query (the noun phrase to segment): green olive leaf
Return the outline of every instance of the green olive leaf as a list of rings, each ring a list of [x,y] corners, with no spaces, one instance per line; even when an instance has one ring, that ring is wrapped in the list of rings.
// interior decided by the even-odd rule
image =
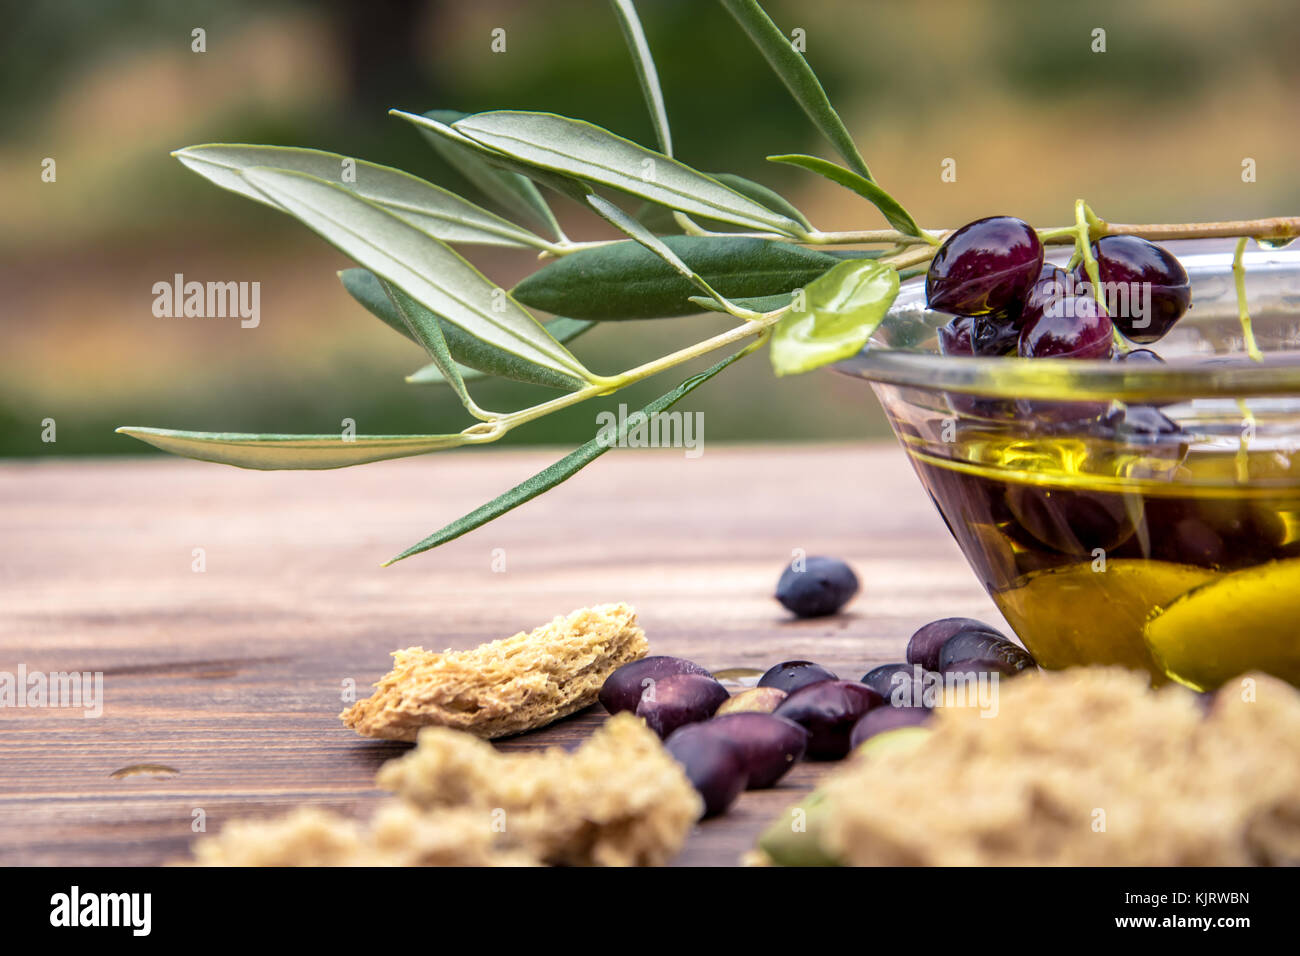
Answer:
[[[598,324],[594,322],[563,317],[558,317],[546,323],[546,329],[558,342],[567,343]],[[430,363],[407,376],[405,381],[411,384],[426,385],[442,385],[448,383],[436,363]],[[459,372],[463,381],[470,381],[489,377],[489,374],[468,366],[458,365]],[[563,387],[571,390],[583,386],[581,381],[573,379],[566,385],[557,383],[557,387]],[[547,380],[533,384],[551,384]]]
[[[444,319],[441,323],[443,335],[453,359],[463,368],[462,379],[470,380],[487,374],[522,382],[574,391],[586,384],[585,380],[547,366],[531,362],[484,342]],[[340,272],[339,276],[349,294],[360,304],[390,327],[414,342],[416,338],[384,291],[379,278],[367,269],[353,268]],[[435,379],[426,366],[407,379],[423,384],[444,383],[441,373]],[[561,342],[560,333],[572,338],[578,334],[555,320],[546,326],[547,332]],[[422,322],[434,319],[434,314],[412,300],[407,309],[423,311]]]
[[[595,194],[587,195],[588,204],[600,215],[645,248],[657,256],[684,279],[702,291],[726,311],[733,312],[734,306],[688,266],[659,238],[618,207]]]
[[[551,209],[534,183],[522,174],[498,167],[486,161],[477,148],[459,143],[429,127],[420,127],[418,131],[441,157],[486,197],[516,216],[538,222],[547,227],[556,239],[563,241],[566,237]],[[448,110],[433,110],[425,113],[425,117],[446,127],[469,114]]]
[[[899,290],[899,276],[895,269],[874,260],[845,260],[804,288],[803,308],[792,310],[776,324],[771,341],[771,360],[777,376],[803,373],[858,353],[883,319]]]
[[[693,215],[698,215],[737,225],[799,237],[807,233],[799,222],[769,209],[717,181],[661,153],[655,152],[592,124],[548,113],[505,110],[474,114],[454,123],[452,129],[488,148],[535,167],[559,173],[587,183],[601,185]]]
[[[741,297],[730,300],[733,305],[760,313],[772,312],[790,305],[794,296],[794,291],[772,295],[755,297]],[[691,296],[688,301],[707,311],[725,313],[726,309],[714,299],[707,296]]]
[[[765,206],[794,220],[807,230],[812,231],[811,224],[799,209],[779,193],[764,185],[732,173],[711,173],[710,175],[725,185]]]
[[[260,470],[303,469],[331,469],[395,458],[418,455],[463,445],[469,440],[462,434],[423,435],[356,436],[346,440],[341,434],[324,435],[262,434],[201,432],[128,426],[116,430],[170,453],[195,459]]]
[[[382,279],[378,279],[380,284],[388,299],[417,341],[424,346],[446,382],[451,386],[466,409],[473,413],[477,412],[477,406],[469,394],[456,362],[452,358],[442,331],[442,323],[437,316],[424,309],[403,292]]]
[[[756,0],[720,0],[723,6],[741,26],[805,113],[834,146],[852,169],[868,180],[874,179],[841,118],[831,105],[823,87],[801,53],[794,49],[789,37],[777,27]]]
[[[556,372],[593,381],[592,374],[517,303],[449,247],[399,217],[337,185],[300,173],[254,167],[241,173],[251,184],[350,258],[397,286],[434,314],[488,344]]]
[[[187,147],[172,153],[180,162],[221,187],[278,209],[279,205],[249,183],[241,174],[246,169],[261,167],[303,173],[340,186],[392,212],[418,228],[447,243],[490,245],[521,248],[554,249],[553,245],[537,235],[442,188],[403,171],[320,150],[234,144],[211,144]],[[343,180],[347,168],[356,178]]]
[[[632,0],[610,0],[615,12],[634,62],[639,82],[651,116],[660,149],[664,155],[671,156],[673,152],[671,136],[666,109],[654,61],[639,18]]]
[[[796,166],[809,170],[853,191],[875,205],[894,228],[908,235],[923,237],[925,233],[906,210],[888,193],[873,182],[852,171],[818,157],[800,154],[767,156],[768,161]]]
[[[763,185],[735,174],[714,172],[708,175],[753,200],[800,223],[810,233],[813,228],[802,212],[780,194]],[[646,202],[635,213],[636,220],[655,233],[673,235],[683,233],[682,225],[675,220],[673,210],[658,204]],[[695,222],[704,229],[717,232],[734,231],[735,225],[697,216]]]
[[[538,310],[582,319],[602,321],[680,316],[699,311],[690,301],[698,288],[664,260],[634,241],[623,241],[581,250],[553,261],[520,282],[512,292],[519,301]],[[753,237],[666,236],[659,240],[719,294],[734,300],[785,293],[804,286],[842,261],[838,256],[784,242]]]
[[[473,115],[441,111],[431,111],[427,115],[415,114],[392,108],[388,114],[408,121],[422,132],[431,143],[440,141],[457,148],[464,154],[472,154],[489,167],[505,172],[517,174],[528,181],[542,185],[581,204],[585,202],[584,197],[589,190],[586,185],[570,176],[536,166],[489,147],[463,134],[452,125],[435,117],[441,116],[447,118]]]
[[[633,423],[665,410],[749,352],[747,347],[702,372],[684,381],[671,391],[652,402],[638,412],[628,415],[620,424],[615,438],[601,433],[568,455],[484,505],[456,520],[386,562],[385,566],[441,545],[474,530],[559,485],[616,445],[621,445]]]

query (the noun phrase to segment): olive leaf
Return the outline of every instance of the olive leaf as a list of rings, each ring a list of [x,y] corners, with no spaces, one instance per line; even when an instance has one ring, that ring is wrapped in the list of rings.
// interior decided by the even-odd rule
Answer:
[[[797,221],[766,208],[720,182],[677,161],[589,123],[548,113],[505,110],[474,114],[452,124],[452,130],[492,150],[537,168],[553,171],[583,182],[601,185],[684,212],[755,229],[774,231],[797,237],[807,233]]]
[[[736,174],[728,173],[710,173],[712,177],[740,193],[758,202],[763,205],[796,221],[807,230],[812,231],[812,226],[802,212],[783,196],[766,186]]]
[[[460,144],[428,127],[421,127],[418,131],[442,158],[485,196],[517,216],[537,221],[546,226],[556,239],[564,241],[566,237],[551,209],[533,182],[522,174],[495,166],[484,160],[479,150]],[[469,114],[448,110],[432,110],[423,114],[429,119],[447,126]]]
[[[853,170],[868,180],[874,180],[842,120],[831,104],[817,77],[802,55],[794,49],[790,39],[773,22],[756,0],[720,0],[723,6],[741,26],[805,113],[833,145]]]
[[[805,287],[803,308],[790,310],[776,325],[771,339],[771,361],[777,375],[799,374],[857,354],[883,319],[899,290],[899,276],[896,270],[874,259],[844,261]]]
[[[769,161],[797,166],[809,170],[853,191],[875,205],[894,228],[908,235],[923,237],[925,233],[906,210],[887,192],[872,181],[856,173],[821,158],[802,154],[786,154],[766,157]]]
[[[792,291],[773,295],[754,297],[740,297],[730,300],[732,305],[762,313],[770,312],[790,305],[796,293]],[[704,310],[722,313],[728,311],[714,299],[707,296],[691,296],[688,301]]]
[[[661,152],[668,157],[673,153],[671,136],[666,109],[655,65],[640,21],[632,0],[611,0],[626,42],[632,55],[639,82],[650,113]]]
[[[589,320],[639,319],[685,315],[698,311],[690,301],[697,288],[663,260],[633,240],[584,249],[562,257],[522,280],[512,292],[519,301],[538,310]],[[732,299],[772,295],[802,287],[842,261],[838,256],[783,242],[752,237],[667,236],[659,240],[717,292]]]
[[[526,311],[445,244],[410,225],[406,221],[336,185],[301,173],[255,167],[242,173],[252,185],[345,254],[399,288],[436,315],[490,345],[557,372],[592,381],[591,374]]]
[[[813,228],[806,218],[793,204],[770,188],[741,176],[728,173],[708,173],[714,178],[738,192],[800,223],[810,233]],[[636,220],[657,234],[681,234],[684,230],[674,217],[674,211],[660,204],[646,202],[635,213]],[[695,222],[704,229],[712,231],[726,231],[736,229],[735,225],[697,216]]]
[[[261,470],[302,469],[330,469],[428,453],[465,444],[469,439],[462,434],[357,436],[345,440],[341,434],[322,435],[262,434],[204,432],[126,426],[115,429],[117,433],[131,436],[170,453],[195,459]]]
[[[614,204],[592,193],[586,197],[589,205],[604,218],[659,258],[688,282],[709,296],[728,312],[734,311],[732,304],[681,260],[663,241]]]
[[[446,320],[440,322],[443,335],[453,359],[469,369],[461,373],[463,379],[492,375],[522,382],[574,391],[586,384],[585,380],[550,367],[525,360],[514,354],[486,343]],[[339,276],[349,294],[360,304],[386,324],[407,338],[416,341],[415,336],[383,290],[380,279],[367,269],[354,268],[341,271]],[[559,319],[546,326],[548,333],[562,343],[559,333],[567,334],[570,339],[577,335],[569,327],[557,325]],[[406,380],[424,383],[442,382],[441,372],[434,379],[425,367],[419,370]],[[423,311],[422,321],[429,321],[435,315],[413,300],[408,305],[408,309]]]
[[[634,422],[647,420],[650,416],[666,410],[699,386],[748,353],[747,347],[702,372],[684,381],[675,388],[635,413],[629,414],[620,424],[614,437],[601,433],[568,455],[484,505],[456,520],[386,562],[385,566],[441,545],[474,530],[559,485],[616,445],[622,444]]]
[[[598,324],[594,322],[563,317],[558,317],[546,323],[545,328],[558,342],[567,343]],[[434,362],[419,369],[404,380],[410,384],[429,385],[447,384],[444,375]],[[489,374],[471,367],[457,364],[459,372],[463,381],[470,381],[489,377]],[[557,385],[571,390],[584,384],[580,381],[572,378],[567,385]],[[551,384],[548,380],[533,384]],[[542,372],[549,371],[541,368]]]
[[[303,173],[343,187],[397,215],[446,243],[490,245],[551,250],[554,245],[529,231],[442,188],[403,171],[320,150],[235,144],[209,144],[187,147],[171,154],[186,166],[221,187],[278,209],[279,205],[251,185],[241,172],[260,167]],[[349,163],[356,176],[354,182],[341,179]]]
[[[479,410],[469,394],[459,370],[449,351],[441,326],[441,321],[434,315],[421,307],[403,292],[380,278],[379,282],[387,297],[417,341],[424,346],[446,382],[451,386],[466,409],[474,414]]]
[[[460,149],[463,153],[475,155],[486,165],[504,172],[517,174],[529,181],[543,185],[582,204],[588,190],[585,185],[572,177],[525,162],[476,141],[436,117],[440,115],[450,118],[451,114],[460,117],[471,115],[441,111],[435,111],[422,115],[391,108],[388,114],[405,120],[415,126],[432,142],[439,141]]]

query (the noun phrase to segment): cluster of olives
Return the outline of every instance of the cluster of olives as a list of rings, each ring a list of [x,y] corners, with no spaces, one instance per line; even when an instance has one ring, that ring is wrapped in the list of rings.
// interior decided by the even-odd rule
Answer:
[[[1113,331],[1118,330],[1127,340],[1145,345],[1161,339],[1190,307],[1190,287],[1186,271],[1172,253],[1142,238],[1122,235],[1102,237],[1091,245],[1108,310],[1098,302],[1082,264],[1068,271],[1044,261],[1044,249],[1036,232],[1026,223],[1013,217],[999,216],[977,220],[958,229],[945,240],[932,261],[925,281],[928,306],[956,317],[938,333],[942,352],[955,355],[1045,357],[1150,361],[1159,357],[1145,348],[1115,352]]]
[[[1036,667],[1032,657],[989,625],[965,618],[951,618],[926,624],[913,635],[907,646],[907,662],[874,667],[859,681],[845,680],[814,662],[798,660],[779,663],[763,674],[755,687],[732,696],[710,672],[690,660],[666,656],[648,657],[622,666],[605,681],[598,698],[609,714],[633,710],[661,737],[703,799],[706,817],[725,812],[743,790],[772,787],[802,758],[837,761],[877,733],[925,723],[932,706],[921,686],[925,672],[1012,675]]]

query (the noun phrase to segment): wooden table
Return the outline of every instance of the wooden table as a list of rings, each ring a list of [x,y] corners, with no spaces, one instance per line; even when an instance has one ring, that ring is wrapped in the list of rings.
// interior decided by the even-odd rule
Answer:
[[[929,619],[953,614],[1001,621],[968,569],[895,444],[711,449],[692,461],[678,451],[616,450],[549,495],[442,549],[381,570],[380,561],[558,457],[557,452],[475,450],[330,472],[262,473],[166,458],[7,463],[0,470],[0,672],[102,671],[105,704],[98,720],[67,709],[0,709],[0,863],[153,865],[185,857],[199,809],[210,833],[237,815],[271,815],[305,802],[361,814],[382,795],[371,783],[377,766],[407,746],[358,738],[338,721],[343,683],[354,679],[360,695],[389,667],[389,651],[411,645],[463,648],[511,634],[583,605],[623,600],[637,607],[653,653],[687,656],[712,669],[768,666],[784,659],[811,658],[855,679],[875,664],[900,659],[909,632]],[[775,790],[745,794],[727,816],[700,824],[679,860],[683,864],[734,864],[767,823],[813,784],[829,765],[803,764]],[[843,616],[796,623],[770,598],[777,576],[795,548],[848,558],[865,585]],[[573,744],[605,718],[597,706],[545,730],[501,744],[508,749]],[[114,773],[143,763],[170,767],[175,774]]]

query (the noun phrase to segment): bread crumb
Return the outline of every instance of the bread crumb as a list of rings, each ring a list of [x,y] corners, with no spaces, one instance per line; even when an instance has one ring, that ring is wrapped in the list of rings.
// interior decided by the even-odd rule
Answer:
[[[424,810],[436,813],[449,806],[481,806],[497,812],[503,845],[520,848],[549,864],[618,866],[661,865],[676,855],[704,807],[683,771],[642,719],[626,712],[613,716],[571,754],[555,747],[542,752],[502,753],[483,741],[436,726],[421,731],[415,751],[384,764],[376,783]]]
[[[977,708],[940,708],[931,722],[933,733],[914,747],[858,756],[825,783],[828,811],[823,840],[830,853],[852,865],[1044,865],[1207,866],[1300,863],[1300,692],[1278,679],[1252,674],[1219,691],[1207,716],[1200,697],[1177,685],[1151,691],[1144,675],[1117,669],[1082,668],[1017,678],[1000,685],[997,715],[985,718]]]
[[[375,694],[350,706],[340,716],[345,724],[365,736],[414,742],[420,729],[427,726],[449,727],[492,740],[542,727],[594,703],[605,679],[618,667],[645,656],[648,645],[643,631],[637,626],[635,611],[623,603],[580,609],[540,627],[466,651],[429,652],[418,646],[394,652],[394,668],[375,685]]]

